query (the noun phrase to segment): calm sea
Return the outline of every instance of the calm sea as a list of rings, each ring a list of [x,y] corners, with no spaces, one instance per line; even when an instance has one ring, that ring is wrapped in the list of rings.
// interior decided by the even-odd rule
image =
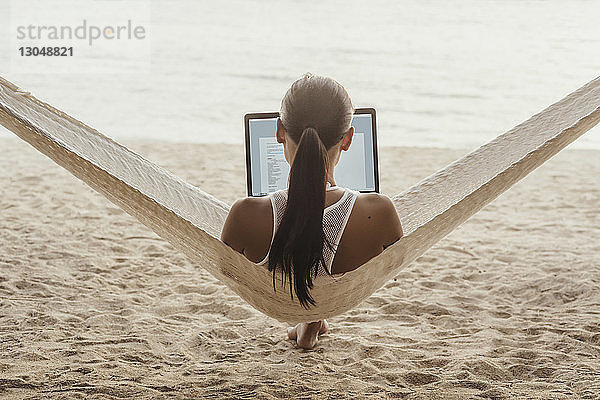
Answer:
[[[194,142],[243,143],[242,118],[245,112],[278,110],[282,96],[292,81],[306,71],[332,76],[347,88],[356,106],[372,106],[377,109],[380,144],[431,147],[475,148],[501,134],[600,74],[600,1],[560,1],[335,1],[243,0],[233,1],[163,0],[150,2],[151,20],[148,31],[151,42],[150,72],[114,74],[25,74],[11,69],[9,53],[17,50],[11,48],[7,19],[10,14],[10,2],[0,1],[0,24],[7,29],[0,36],[0,74],[117,140],[140,139]],[[600,128],[593,129],[569,147],[600,149]]]

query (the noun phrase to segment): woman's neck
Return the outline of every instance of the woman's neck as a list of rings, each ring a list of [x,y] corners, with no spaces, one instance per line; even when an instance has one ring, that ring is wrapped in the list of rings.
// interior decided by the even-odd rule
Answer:
[[[332,187],[337,186],[334,178],[333,174],[329,174],[329,172],[327,172],[325,185],[327,190],[328,184]]]
[[[328,182],[332,185],[330,186],[336,186],[334,175],[334,172],[335,164],[331,165],[328,165],[326,169],[326,182]]]

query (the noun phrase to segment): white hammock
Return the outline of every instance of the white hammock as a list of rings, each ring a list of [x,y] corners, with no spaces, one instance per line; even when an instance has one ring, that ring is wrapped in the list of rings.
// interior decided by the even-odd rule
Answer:
[[[195,261],[258,310],[281,321],[291,322],[312,321],[341,314],[363,301],[429,248],[498,196],[596,124],[600,119],[600,81],[599,77],[502,135],[416,184],[393,198],[403,226],[404,236],[381,254],[355,270],[336,277],[325,276],[318,278],[311,293],[317,305],[307,310],[290,298],[289,289],[277,282],[276,292],[272,286],[272,276],[265,267],[257,266],[219,240],[221,230],[229,209],[228,205],[177,177],[107,137],[0,78],[0,123],[123,209]]]

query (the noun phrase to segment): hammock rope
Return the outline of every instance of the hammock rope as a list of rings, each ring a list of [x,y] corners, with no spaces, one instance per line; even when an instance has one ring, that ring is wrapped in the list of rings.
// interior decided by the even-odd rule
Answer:
[[[293,323],[332,317],[353,308],[377,290],[428,249],[509,188],[600,121],[600,81],[599,77],[505,133],[414,185],[393,198],[405,235],[397,242],[356,270],[334,277],[324,276],[317,279],[311,293],[317,305],[307,310],[290,298],[289,289],[278,282],[274,293],[271,274],[263,267],[257,266],[219,240],[221,230],[230,206],[179,178],[79,121],[43,102],[0,77],[0,123],[151,229],[221,281],[256,309],[278,320]]]

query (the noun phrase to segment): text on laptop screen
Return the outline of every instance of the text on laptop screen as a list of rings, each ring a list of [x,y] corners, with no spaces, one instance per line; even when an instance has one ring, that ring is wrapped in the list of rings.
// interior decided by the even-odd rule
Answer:
[[[283,145],[276,141],[276,127],[277,117],[272,118],[249,119],[249,147],[252,196],[261,196],[278,190],[287,188],[290,167],[285,159]],[[371,114],[355,114],[352,121],[354,129],[354,135],[351,145],[347,151],[342,151],[339,162],[335,168],[334,177],[337,185],[359,191],[376,191],[375,160],[373,138],[373,127]]]

